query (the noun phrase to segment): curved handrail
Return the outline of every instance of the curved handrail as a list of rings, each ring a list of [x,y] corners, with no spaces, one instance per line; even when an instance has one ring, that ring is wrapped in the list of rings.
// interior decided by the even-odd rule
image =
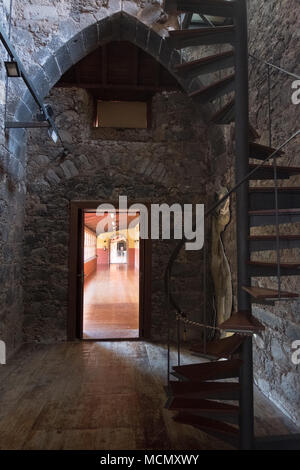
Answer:
[[[299,129],[274,151],[244,177],[225,195],[209,208],[204,214],[204,218],[206,218],[214,212],[218,206],[222,204],[244,183],[259,169],[265,165],[270,159],[276,156],[286,145],[300,134],[300,129]],[[169,288],[169,283],[172,272],[173,265],[176,258],[182,247],[187,241],[186,237],[183,237],[174,249],[171,255],[167,266],[165,272],[164,279],[165,291],[165,295],[168,299],[170,303],[177,312],[182,313],[180,308],[174,299],[171,292]],[[195,228],[193,225],[193,231]]]
[[[268,66],[273,68],[296,79],[300,80],[300,76],[291,72],[287,71],[287,70],[273,64],[261,58],[257,57],[250,53],[249,52],[249,57],[253,58],[255,60],[263,63]]]
[[[256,56],[251,53],[247,55],[257,61],[261,62],[268,66],[273,68],[294,78],[300,80],[300,76],[291,72],[290,72],[283,68],[275,65],[270,62],[266,61],[266,60]],[[213,27],[217,27],[217,25],[216,25],[207,18],[208,15],[200,15],[204,21],[206,21],[209,25]],[[191,21],[191,17],[193,15],[190,15],[190,16],[187,20],[188,23]],[[189,29],[189,24],[186,24],[185,28]],[[187,14],[184,16],[188,15],[190,14]]]

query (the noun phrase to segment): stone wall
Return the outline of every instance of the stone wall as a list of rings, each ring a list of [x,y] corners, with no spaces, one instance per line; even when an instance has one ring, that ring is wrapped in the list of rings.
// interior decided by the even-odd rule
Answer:
[[[162,132],[157,125],[151,144],[149,135],[105,135],[86,128],[79,146],[60,161],[59,150],[44,138],[43,153],[38,148],[37,134],[31,134],[30,149],[31,163],[28,168],[29,192],[27,203],[27,215],[32,210],[32,220],[27,216],[25,252],[26,262],[32,257],[32,274],[26,273],[26,286],[30,287],[25,299],[26,309],[25,329],[28,339],[45,340],[44,333],[48,327],[52,339],[62,339],[66,305],[66,261],[67,253],[63,247],[66,242],[67,212],[68,200],[83,193],[92,198],[110,198],[117,195],[117,188],[124,189],[137,199],[143,195],[146,187],[150,198],[162,200],[167,192],[171,200],[185,197],[185,192],[177,185],[187,166],[187,161],[168,133],[168,127]],[[41,97],[45,96],[67,68],[97,47],[98,40],[109,25],[111,37],[115,34],[116,22],[110,20],[113,14],[122,11],[139,22],[127,21],[117,32],[117,38],[129,37],[169,67],[180,58],[167,48],[162,38],[167,36],[169,28],[178,27],[176,18],[164,16],[161,1],[153,0],[72,0],[32,0],[28,2],[13,0],[12,40]],[[6,340],[10,353],[21,343],[22,308],[21,269],[26,156],[24,149],[26,145],[25,133],[21,130],[4,133],[3,116],[5,97],[4,66],[0,62],[0,137],[1,179],[0,199],[1,223],[0,255],[1,305],[0,339]],[[299,394],[296,394],[299,369],[290,362],[291,341],[299,338],[299,302],[281,303],[276,309],[261,307],[254,312],[266,325],[266,331],[255,350],[255,366],[257,383],[268,396],[299,422]],[[250,52],[295,72],[297,65],[297,26],[299,22],[299,11],[296,0],[251,0],[249,4]],[[227,140],[227,150],[225,154],[222,130],[204,126],[195,141],[205,147],[215,145],[205,153],[198,145],[190,152],[198,158],[213,153],[214,157],[203,170],[207,177],[205,191],[211,195],[220,185],[233,183],[232,126],[224,130]],[[290,79],[281,79],[274,73],[272,77],[273,145],[280,143],[291,134],[295,127],[297,109],[290,104]],[[250,103],[251,121],[260,132],[262,143],[268,143],[265,68],[251,61],[250,74]],[[20,79],[9,81],[8,118],[18,120],[30,120],[37,109]],[[134,177],[138,182],[134,189],[123,167],[117,187],[114,178],[120,154],[131,155],[129,141],[141,156],[143,144],[147,147],[147,153],[133,169]],[[67,141],[72,115],[77,120],[90,114],[87,97],[81,96],[79,102],[83,109],[74,111],[74,93],[79,93],[72,90],[64,94],[63,101],[69,114],[61,124]],[[155,277],[159,270],[158,261],[154,261],[154,278],[153,291],[155,323],[157,327],[162,298],[161,279]],[[105,163],[105,182],[102,173],[94,174],[92,168],[100,163],[93,155],[86,155],[91,148],[98,151],[105,142],[104,160],[111,151],[115,157]],[[48,281],[43,259],[46,255],[42,240],[52,248],[51,266],[57,266],[60,259],[64,260],[61,271]],[[163,145],[162,154],[173,168],[170,184],[164,180],[170,174],[165,165],[165,159],[159,156],[155,169],[151,163],[153,148]],[[224,237],[230,261],[234,260],[234,217]],[[57,221],[56,250],[49,236],[54,225],[52,218],[57,212],[57,206],[66,215]],[[41,231],[45,237],[40,240],[30,224],[42,214],[47,215]],[[202,175],[193,172],[191,176],[192,186],[185,181],[187,197],[192,197],[198,177],[198,189]],[[295,142],[288,147],[286,162],[299,166]],[[7,29],[8,0],[0,0],[0,22]],[[166,142],[175,146],[182,167],[173,160],[166,150]],[[171,103],[183,98],[162,96],[155,99],[157,110],[166,102]],[[289,289],[298,291],[299,284],[297,278],[290,278],[282,284]],[[178,142],[185,142],[179,131],[181,123],[177,123],[172,131]],[[199,82],[181,83],[186,90],[197,89]],[[38,299],[34,286],[37,277],[43,284]],[[46,297],[54,298],[54,291],[58,296],[52,308]],[[160,249],[169,252],[171,248],[160,243]],[[45,316],[41,315],[42,305],[48,305]],[[90,189],[86,185],[87,178],[92,181]],[[140,186],[141,174],[146,183]],[[202,167],[197,163],[195,168],[202,172]],[[233,277],[236,270],[232,262]],[[267,281],[258,279],[259,284]]]
[[[179,60],[178,54],[172,52],[162,39],[168,34],[168,28],[176,27],[176,19],[165,16],[159,1],[111,0],[67,1],[34,0],[27,3],[19,0],[13,2],[11,25],[11,40],[20,58],[40,97],[44,98],[54,84],[67,69],[98,46],[100,41],[107,41],[113,39],[129,38],[158,59],[167,66]],[[9,353],[16,349],[21,341],[22,317],[23,313],[21,280],[23,221],[25,185],[26,151],[26,132],[20,129],[4,132],[5,75],[2,61],[0,67],[0,90],[1,122],[0,138],[1,174],[1,291],[1,323],[0,337],[6,341]],[[10,79],[8,83],[7,120],[29,121],[34,119],[38,108],[21,79]],[[0,1],[1,23],[8,34],[8,16],[10,0]],[[120,16],[121,12],[128,17],[121,25]]]
[[[20,133],[16,132],[6,133],[4,129],[5,100],[6,88],[6,74],[3,61],[1,59],[0,64],[0,286],[0,339],[6,342],[8,356],[20,346],[22,339],[22,325],[23,317],[21,271],[24,201],[25,190],[24,173],[24,162],[25,152],[16,152],[17,146],[14,137],[20,139]],[[0,0],[0,23],[8,35],[8,12],[9,2]],[[5,49],[0,45],[1,58],[6,58]]]
[[[275,307],[258,306],[254,308],[254,314],[262,321],[266,328],[265,332],[256,341],[254,347],[254,366],[256,382],[261,390],[291,417],[296,422],[300,425],[300,389],[299,366],[293,364],[291,359],[292,351],[291,345],[294,340],[300,339],[300,301],[277,302]],[[298,34],[300,17],[299,4],[296,0],[269,1],[251,0],[248,5],[249,17],[249,50],[253,55],[266,60],[291,72],[299,73],[299,43]],[[280,145],[298,129],[299,106],[293,105],[291,101],[293,78],[273,70],[271,76],[272,147]],[[251,121],[260,134],[259,142],[268,145],[269,139],[267,71],[264,65],[250,58],[250,111]],[[300,167],[299,138],[286,146],[284,158],[279,158],[278,163]],[[293,292],[299,292],[299,277],[282,277],[282,289]],[[300,249],[281,251],[281,261],[294,262],[300,259]],[[255,278],[255,284],[272,288],[277,288],[276,278]],[[276,261],[274,252],[260,252],[252,258],[263,261]],[[299,223],[293,226],[280,226],[280,232],[284,234],[299,234]],[[253,233],[274,233],[274,229],[269,226],[259,229],[253,229]],[[299,176],[289,180],[288,185],[299,186]],[[287,186],[287,181],[281,181],[278,185]],[[259,185],[271,185],[266,182],[259,182]]]
[[[120,195],[126,195],[130,201],[146,201],[150,203],[206,203],[213,177],[213,153],[209,140],[207,127],[201,118],[195,119],[196,110],[192,102],[182,92],[155,94],[152,105],[152,128],[148,130],[126,130],[93,128],[93,101],[85,91],[78,89],[58,89],[53,89],[47,101],[53,104],[57,124],[68,151],[66,155],[38,131],[30,132],[28,151],[26,214],[24,255],[25,327],[26,341],[45,341],[64,340],[66,336],[68,273],[69,207],[70,200],[97,200],[101,202],[116,201]],[[202,307],[201,276],[199,265],[201,253],[181,251],[180,265],[175,266],[174,277],[181,294],[177,299],[193,318],[201,319]],[[165,309],[163,275],[174,242],[152,241],[152,338],[165,339],[167,318]],[[183,274],[178,285],[176,279],[179,274]]]

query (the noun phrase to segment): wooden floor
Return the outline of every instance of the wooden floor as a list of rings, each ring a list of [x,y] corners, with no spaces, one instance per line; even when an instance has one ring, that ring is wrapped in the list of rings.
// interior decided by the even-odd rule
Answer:
[[[81,342],[52,345],[25,345],[6,366],[0,366],[0,449],[86,449],[109,450],[143,449],[202,450],[229,449],[228,445],[189,426],[177,424],[171,419],[172,413],[164,408],[165,396],[163,388],[166,372],[166,348],[160,345],[138,341],[108,342]],[[294,425],[273,405],[256,391],[255,427],[257,435],[287,434],[298,431]],[[183,353],[183,363],[200,361],[187,353]],[[175,361],[175,352],[171,353],[172,360]]]
[[[139,270],[132,268],[128,268],[126,264],[112,264],[107,267],[103,266],[95,273],[89,276],[85,282],[84,289],[84,322],[83,326],[84,338],[88,339],[131,338],[138,338],[139,334]]]

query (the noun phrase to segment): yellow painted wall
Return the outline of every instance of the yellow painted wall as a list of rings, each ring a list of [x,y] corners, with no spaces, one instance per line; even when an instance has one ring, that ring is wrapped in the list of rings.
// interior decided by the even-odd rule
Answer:
[[[136,246],[135,240],[139,240],[139,224],[137,224],[135,228],[124,229],[117,231],[117,234],[121,234],[125,235],[127,240],[128,240],[129,244],[128,248],[135,248]],[[108,249],[110,240],[113,235],[113,232],[108,232],[106,233],[100,234],[97,238],[97,248],[102,248],[102,249],[106,246]]]

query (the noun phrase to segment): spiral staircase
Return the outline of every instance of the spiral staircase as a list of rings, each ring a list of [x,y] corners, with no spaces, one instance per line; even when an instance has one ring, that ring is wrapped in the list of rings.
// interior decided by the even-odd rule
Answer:
[[[282,300],[291,300],[298,297],[297,293],[282,291],[280,281],[281,276],[300,275],[300,262],[288,263],[280,260],[280,250],[300,247],[300,235],[280,235],[279,224],[291,224],[300,221],[300,188],[288,186],[289,177],[300,174],[300,168],[277,165],[277,160],[285,155],[283,149],[294,136],[277,149],[257,143],[258,133],[249,123],[248,112],[248,63],[246,2],[242,0],[231,1],[219,0],[168,0],[165,5],[166,10],[191,17],[196,14],[205,21],[200,28],[189,29],[183,20],[183,29],[171,31],[168,39],[174,48],[178,50],[195,46],[220,45],[230,45],[231,49],[221,53],[182,63],[176,66],[176,73],[183,78],[189,79],[216,72],[229,70],[227,76],[193,92],[189,95],[202,104],[216,101],[221,97],[227,98],[226,105],[220,108],[211,118],[211,122],[223,126],[235,121],[236,162],[235,167],[237,185],[226,197],[235,192],[237,197],[236,221],[237,225],[238,291],[238,311],[219,327],[222,331],[234,334],[222,339],[216,339],[205,346],[200,342],[192,350],[203,359],[199,364],[177,365],[170,370],[167,391],[168,399],[165,407],[176,413],[173,418],[176,422],[191,426],[228,442],[239,449],[253,449],[256,445],[254,437],[252,336],[263,330],[263,326],[251,313],[252,303],[273,304]],[[166,297],[172,315],[182,319],[182,310],[173,299],[171,285],[173,264],[183,244],[181,240],[171,256],[166,273]],[[278,289],[251,286],[251,277],[265,278],[278,275]],[[250,254],[273,250],[277,257],[277,263],[253,261]],[[277,226],[276,235],[250,235],[250,227]],[[268,186],[249,187],[249,181],[268,180]],[[278,187],[278,180],[287,180],[285,186]],[[212,23],[211,16],[220,18],[216,25]],[[215,206],[205,214],[210,215]]]

